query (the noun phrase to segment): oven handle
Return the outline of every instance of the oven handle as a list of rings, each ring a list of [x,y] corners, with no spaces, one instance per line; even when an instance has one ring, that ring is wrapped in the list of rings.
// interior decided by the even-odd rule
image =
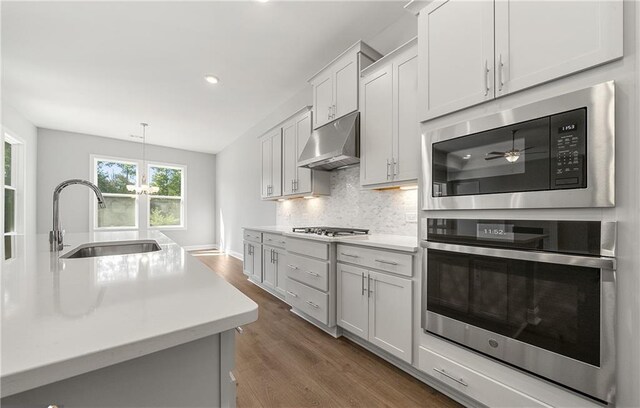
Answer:
[[[616,258],[578,256],[545,252],[521,251],[517,250],[469,246],[434,242],[422,241],[420,245],[424,248],[453,252],[492,257],[558,264],[612,270],[616,270]]]

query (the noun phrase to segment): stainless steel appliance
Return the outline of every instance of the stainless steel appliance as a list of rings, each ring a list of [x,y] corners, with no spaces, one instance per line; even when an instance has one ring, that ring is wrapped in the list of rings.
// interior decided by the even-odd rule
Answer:
[[[327,124],[315,130],[309,138],[298,160],[298,166],[319,170],[332,170],[356,164],[360,162],[360,117],[359,112],[354,112]]]
[[[464,122],[438,130],[424,133],[422,137],[423,210],[463,209],[550,208],[585,207],[610,207],[615,205],[615,83],[611,81],[588,88],[498,113]]]
[[[311,234],[322,235],[331,237],[347,235],[364,235],[368,234],[369,230],[367,229],[345,228],[333,227],[293,227],[293,232]]]
[[[612,402],[615,394],[615,308],[616,300],[615,277],[616,222],[570,221],[448,219],[428,219],[421,244],[424,248],[422,306],[422,328],[427,332],[444,338],[602,401]]]

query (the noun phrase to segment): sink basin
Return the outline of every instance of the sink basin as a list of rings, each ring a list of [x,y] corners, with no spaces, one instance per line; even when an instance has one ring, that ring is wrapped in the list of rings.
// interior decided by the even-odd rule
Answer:
[[[152,252],[161,250],[161,248],[155,240],[136,240],[134,241],[117,241],[83,244],[72,250],[60,257],[66,259],[73,259],[94,257],[116,255],[122,255],[131,254]]]

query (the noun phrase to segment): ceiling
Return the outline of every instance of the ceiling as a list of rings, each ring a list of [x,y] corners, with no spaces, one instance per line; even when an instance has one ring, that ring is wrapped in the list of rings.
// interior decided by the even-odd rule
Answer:
[[[373,37],[404,14],[404,1],[273,1],[265,3],[253,1],[201,2],[2,2],[2,85],[3,101],[8,102],[36,126],[130,140],[130,134],[140,134],[140,122],[149,122],[148,143],[211,153],[220,151],[304,87],[307,79],[355,41]],[[212,86],[203,79],[207,72],[219,76],[220,83]]]

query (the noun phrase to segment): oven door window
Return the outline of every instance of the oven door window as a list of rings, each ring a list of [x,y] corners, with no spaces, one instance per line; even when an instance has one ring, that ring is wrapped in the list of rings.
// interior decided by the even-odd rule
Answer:
[[[432,144],[432,193],[434,197],[474,195],[499,193],[546,190],[550,188],[550,166],[549,131],[550,121],[547,117],[444,141]]]
[[[524,342],[596,366],[600,366],[600,297],[601,273],[599,269],[471,255],[428,249],[427,289],[427,309],[432,312]]]

